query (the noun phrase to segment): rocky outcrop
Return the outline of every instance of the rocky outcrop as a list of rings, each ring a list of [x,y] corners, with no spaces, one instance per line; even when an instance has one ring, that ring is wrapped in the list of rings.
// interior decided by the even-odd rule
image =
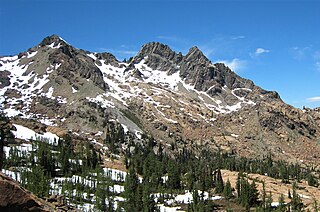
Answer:
[[[102,73],[91,58],[87,56],[86,52],[83,50],[77,49],[71,46],[64,41],[59,37],[55,35],[51,36],[47,37],[41,42],[39,46],[42,47],[50,45],[54,48],[56,48],[49,56],[49,61],[51,65],[61,64],[57,70],[60,76],[62,76],[67,79],[73,78],[75,73],[79,74],[83,78],[92,80],[96,86],[100,88],[105,91],[110,87],[104,82]]]
[[[42,212],[65,211],[76,211],[73,207],[65,205],[64,198],[65,197],[61,196],[53,195],[45,200],[41,199],[34,195],[29,191],[20,186],[17,182],[12,179],[1,172],[0,173],[0,211],[12,212],[21,211],[32,211],[37,212],[44,211]]]
[[[42,202],[29,192],[24,189],[11,179],[0,172],[0,210],[3,211],[50,211],[50,209],[51,208],[45,208]],[[51,211],[53,211],[53,207],[52,209]]]
[[[179,64],[183,58],[183,56],[181,53],[177,53],[175,52],[168,46],[158,42],[152,42],[142,46],[141,50],[139,51],[137,55],[132,62],[132,64],[136,64],[141,62],[144,58],[146,66],[147,65],[154,70],[159,70],[167,72],[171,75],[179,70]]]

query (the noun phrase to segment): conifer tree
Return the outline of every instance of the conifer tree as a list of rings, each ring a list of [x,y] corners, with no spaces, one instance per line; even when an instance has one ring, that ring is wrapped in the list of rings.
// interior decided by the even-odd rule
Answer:
[[[224,187],[223,194],[226,199],[228,199],[232,198],[233,194],[232,196],[232,189],[231,184],[229,180],[230,179],[228,179]]]
[[[279,211],[284,211],[285,209],[285,202],[284,195],[281,193],[278,200],[279,204],[279,208],[278,206]]]
[[[14,138],[14,136],[10,130],[9,121],[9,120],[1,110],[0,112],[0,171],[3,167],[3,163],[5,159],[4,150],[3,151],[4,146],[8,143],[8,141]]]
[[[301,201],[300,197],[297,192],[297,184],[295,181],[292,186],[292,194],[291,205],[294,211],[295,210],[300,210],[302,205],[302,201]]]
[[[181,185],[181,179],[180,175],[179,168],[171,159],[168,164],[168,175],[167,186],[172,189],[180,189]]]
[[[318,203],[316,199],[313,199],[313,203],[312,204],[314,212],[318,212],[319,210],[319,208]]]
[[[265,211],[268,212],[272,211],[272,202],[273,202],[271,190],[268,195],[266,197],[266,207]]]
[[[257,191],[257,187],[255,181],[256,180],[253,180],[249,188],[249,204],[250,206],[254,206],[257,202],[259,194],[258,189]]]
[[[312,173],[309,173],[307,177],[307,181],[309,186],[318,186],[318,181],[317,180]]]
[[[222,177],[220,168],[219,168],[216,173],[215,177],[215,181],[216,191],[218,193],[222,193],[224,189],[224,185]]]
[[[237,176],[236,187],[238,200],[240,201],[241,189],[241,180],[242,174],[240,171]]]
[[[96,209],[102,211],[106,211],[107,207],[106,202],[105,204],[106,196],[106,189],[110,189],[105,187],[107,186],[106,185],[104,180],[102,176],[101,177],[101,173],[97,172],[97,184],[98,184],[96,189],[95,196],[95,203],[94,205]]]
[[[139,182],[133,166],[131,165],[129,169],[129,173],[126,175],[125,182],[124,186],[125,190],[124,194],[126,199],[124,207],[126,211],[137,211],[137,202],[136,197],[138,190],[138,186]]]
[[[266,210],[266,199],[267,195],[266,194],[265,181],[263,181],[262,184],[263,188],[262,193],[262,202],[261,202],[263,210]]]

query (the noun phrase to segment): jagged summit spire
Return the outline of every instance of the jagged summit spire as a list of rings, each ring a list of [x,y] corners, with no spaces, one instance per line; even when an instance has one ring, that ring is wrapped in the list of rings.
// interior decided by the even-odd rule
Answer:
[[[150,42],[142,46],[141,51],[140,49],[139,54],[141,54],[145,56],[152,54],[160,55],[161,56],[167,58],[173,57],[175,53],[168,45],[163,44],[159,42]]]
[[[191,47],[185,57],[188,59],[188,58],[192,58],[193,60],[196,59],[202,59],[208,61],[209,61],[209,60],[197,46],[192,46],[194,47]]]
[[[39,45],[41,46],[50,45],[50,44],[55,43],[55,45],[61,42],[65,43],[66,44],[67,44],[61,37],[55,34],[53,34],[50,36],[45,37]]]

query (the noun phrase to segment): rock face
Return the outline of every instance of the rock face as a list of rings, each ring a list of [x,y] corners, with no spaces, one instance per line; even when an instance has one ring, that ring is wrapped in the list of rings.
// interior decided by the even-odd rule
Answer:
[[[89,58],[84,50],[77,49],[71,46],[62,39],[56,35],[51,36],[47,37],[39,44],[39,47],[35,47],[30,50],[35,51],[42,50],[43,53],[47,53],[48,61],[52,66],[60,65],[57,69],[59,75],[69,80],[75,77],[75,74],[79,74],[83,78],[92,80],[96,86],[100,88],[105,91],[108,89],[108,85],[104,81],[101,73],[97,67],[96,67],[92,61],[92,58]],[[48,51],[48,47],[51,49]]]
[[[2,97],[0,101],[4,111],[12,116],[28,118],[50,125],[55,125],[63,131],[71,130],[88,135],[99,133],[100,138],[93,137],[97,140],[103,140],[107,134],[106,123],[114,119],[138,136],[144,132],[152,135],[156,140],[168,146],[174,144],[178,150],[186,147],[196,149],[200,145],[213,150],[218,148],[249,157],[262,157],[268,154],[273,154],[275,158],[288,160],[293,162],[300,161],[319,164],[320,150],[320,110],[297,109],[284,103],[276,91],[267,91],[255,85],[251,80],[240,77],[224,64],[220,63],[213,64],[197,47],[192,47],[186,55],[173,51],[169,46],[156,42],[146,43],[130,62],[119,62],[111,53],[93,53],[75,48],[54,34],[44,39],[40,44],[16,56],[0,58],[0,93]]]
[[[166,72],[169,76],[179,71],[179,76],[187,83],[193,85],[196,90],[206,92],[212,97],[223,96],[224,101],[228,104],[232,104],[238,101],[234,95],[230,94],[230,90],[242,88],[242,89],[255,90],[257,95],[267,95],[276,99],[279,99],[279,95],[275,92],[268,92],[254,85],[254,83],[250,80],[242,78],[237,75],[229,68],[222,63],[212,64],[211,62],[196,46],[191,48],[188,53],[184,56],[180,53],[177,53],[171,50],[169,46],[156,42],[150,42],[152,43],[145,44],[134,59],[129,67],[134,68],[133,64],[137,64],[144,60],[146,65],[154,70],[158,70]],[[244,90],[238,90],[239,97],[247,96],[249,92],[245,92]],[[230,89],[226,91],[225,87]]]
[[[29,192],[25,190],[16,183],[11,179],[4,175],[0,172],[0,210],[3,211],[37,211],[50,211],[50,209],[51,208],[45,208],[42,202],[41,202],[33,195]],[[52,209],[51,211],[53,211],[53,207]]]
[[[20,186],[17,182],[12,179],[1,172],[0,173],[0,211],[12,212],[23,211],[32,211],[37,212],[44,211],[42,212],[61,211],[77,211],[72,207],[66,205],[64,201],[63,196],[59,196],[53,195],[45,200],[41,199],[34,195],[29,191]]]

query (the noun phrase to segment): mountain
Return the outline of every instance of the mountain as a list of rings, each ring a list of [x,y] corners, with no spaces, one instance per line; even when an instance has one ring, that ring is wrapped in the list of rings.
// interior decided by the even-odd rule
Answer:
[[[43,124],[43,130],[63,133],[69,131],[75,132],[84,137],[100,141],[104,139],[108,133],[106,125],[111,122],[121,124],[125,132],[132,132],[138,140],[142,134],[149,134],[158,142],[170,149],[174,145],[178,150],[187,147],[195,150],[200,146],[214,150],[218,148],[241,156],[261,158],[268,155],[291,162],[319,165],[320,149],[320,114],[318,109],[298,109],[284,103],[277,92],[264,90],[249,80],[239,76],[223,63],[212,63],[201,51],[198,47],[192,47],[186,55],[172,51],[169,46],[156,42],[146,43],[130,61],[119,61],[110,53],[94,53],[73,47],[57,35],[44,38],[40,44],[14,56],[5,56],[0,58],[0,100],[3,111],[9,116],[17,119],[32,120]]]
[[[223,63],[213,63],[196,47],[192,47],[186,55],[173,51],[169,46],[156,42],[146,43],[136,55],[128,60],[120,61],[110,53],[96,53],[75,48],[58,36],[52,34],[37,45],[15,56],[0,56],[0,171],[19,182],[21,186],[0,173],[0,186],[3,196],[0,206],[6,210],[24,209],[29,210],[54,210],[113,211],[117,210],[132,211],[155,211],[157,207],[162,211],[192,210],[197,211],[231,210],[238,211],[271,207],[298,209],[311,209],[319,198],[320,157],[320,108],[300,110],[284,103],[277,92],[264,90],[249,80],[239,76]],[[267,206],[262,197],[266,197],[273,203]]]

